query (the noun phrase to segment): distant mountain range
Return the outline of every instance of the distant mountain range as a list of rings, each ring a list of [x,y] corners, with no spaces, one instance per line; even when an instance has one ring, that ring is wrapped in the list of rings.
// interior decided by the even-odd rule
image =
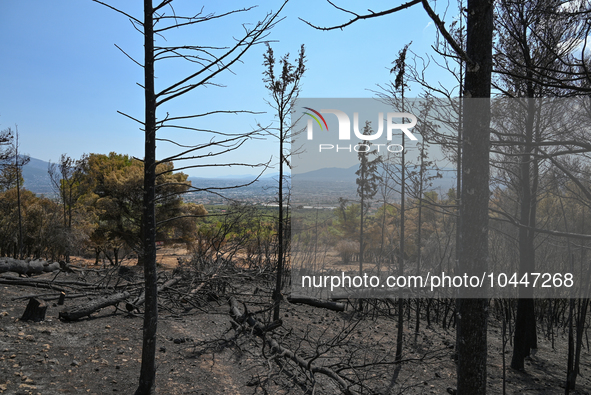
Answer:
[[[48,162],[31,157],[29,163],[23,167],[24,188],[29,190],[37,194],[42,194],[48,196],[55,194],[55,192],[52,187],[48,172]]]

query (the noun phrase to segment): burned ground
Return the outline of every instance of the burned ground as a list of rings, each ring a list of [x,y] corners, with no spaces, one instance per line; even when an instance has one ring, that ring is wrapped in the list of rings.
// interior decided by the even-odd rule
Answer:
[[[327,367],[345,381],[353,394],[447,394],[455,388],[454,326],[444,329],[433,311],[429,328],[423,317],[417,334],[411,302],[411,318],[404,326],[404,349],[402,362],[395,362],[396,336],[396,307],[386,301],[368,300],[361,314],[350,303],[344,312],[282,302],[282,326],[264,334],[258,333],[246,323],[238,324],[229,313],[228,299],[232,296],[239,302],[241,311],[264,325],[270,324],[271,275],[227,266],[207,278],[203,287],[189,298],[187,290],[199,288],[200,281],[188,282],[187,273],[165,269],[160,273],[161,282],[176,275],[185,275],[182,283],[162,292],[158,332],[157,373],[158,393],[171,394],[340,394],[343,388],[321,370]],[[88,288],[86,297],[67,298],[63,306],[57,306],[57,299],[48,300],[46,319],[39,323],[19,321],[31,294],[48,299],[55,291],[26,286],[2,284],[0,288],[0,394],[78,394],[133,393],[136,387],[141,357],[142,331],[141,309],[128,312],[124,303],[102,309],[88,317],[72,322],[58,320],[58,312],[70,309],[96,297],[100,291]],[[538,353],[526,362],[526,373],[506,369],[506,394],[564,394],[568,331],[564,328],[554,328],[555,350],[540,327]],[[491,311],[488,350],[488,394],[503,394],[502,325]],[[55,281],[100,283],[107,272],[114,276],[115,269],[81,268],[72,273],[61,273]],[[585,343],[576,394],[587,394],[591,391],[589,350]],[[278,353],[267,342],[270,338],[310,365],[304,369],[286,355]],[[133,268],[135,276],[115,281],[133,291],[141,282],[141,272]],[[510,360],[511,346],[507,343],[505,354],[507,367]],[[31,279],[53,279],[56,274],[48,273]]]

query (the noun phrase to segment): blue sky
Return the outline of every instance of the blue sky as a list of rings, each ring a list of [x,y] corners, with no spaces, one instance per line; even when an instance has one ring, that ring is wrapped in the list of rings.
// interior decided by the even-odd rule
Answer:
[[[116,48],[114,43],[141,62],[143,55],[142,37],[125,17],[89,0],[3,0],[0,4],[0,47],[3,57],[0,67],[0,129],[18,126],[22,152],[39,159],[56,161],[63,152],[77,159],[84,153],[106,153],[113,151],[143,158],[143,135],[135,122],[117,113],[121,111],[141,119],[143,112],[143,92],[137,84],[143,81],[142,70]],[[307,65],[301,97],[320,98],[374,97],[369,90],[390,80],[388,69],[402,47],[412,39],[412,49],[419,54],[430,53],[437,33],[420,5],[393,15],[357,23],[341,31],[324,32],[315,30],[300,21],[298,16],[319,25],[330,25],[348,21],[349,15],[338,11],[323,1],[292,0],[284,9],[284,20],[273,29],[268,39],[278,41],[272,44],[277,58],[289,51],[294,58],[301,44],[306,45]],[[200,121],[199,126],[227,132],[250,131],[259,122],[265,124],[272,120],[271,108],[264,102],[267,96],[262,79],[264,45],[251,50],[237,66],[215,81],[226,86],[198,89],[166,109],[177,115],[234,109],[268,112],[260,115],[220,116]],[[219,13],[256,4],[256,9],[195,28],[170,32],[170,38],[192,45],[229,45],[240,35],[243,23],[254,23],[268,12],[281,6],[279,1],[224,1],[220,2],[203,2],[204,12]],[[271,139],[250,142],[222,161],[255,163],[277,157],[277,142]],[[187,64],[171,65],[156,66],[157,84],[178,80],[191,71]],[[364,13],[369,9],[377,11],[393,6],[392,1],[337,1],[337,5]],[[192,176],[211,176],[254,173],[252,169],[234,167],[188,170]],[[160,137],[175,138],[188,145],[208,141],[210,137],[205,134],[164,132]],[[111,4],[141,19],[140,1],[111,0]],[[179,15],[186,9],[195,14],[202,6],[192,1],[179,1],[175,8]],[[176,151],[160,143],[157,156],[164,157]],[[435,75],[435,80],[448,77]]]

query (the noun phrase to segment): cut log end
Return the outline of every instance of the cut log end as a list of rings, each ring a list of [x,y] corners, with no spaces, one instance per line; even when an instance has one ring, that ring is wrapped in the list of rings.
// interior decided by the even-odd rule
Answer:
[[[57,304],[61,306],[62,305],[64,304],[66,294],[64,293],[66,292],[61,292],[60,295],[59,299]]]

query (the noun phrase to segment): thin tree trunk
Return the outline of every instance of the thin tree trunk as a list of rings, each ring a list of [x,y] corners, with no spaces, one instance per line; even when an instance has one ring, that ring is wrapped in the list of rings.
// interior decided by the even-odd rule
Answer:
[[[574,303],[574,299],[571,297],[569,305],[568,328],[568,346],[567,369],[567,374],[565,386],[565,395],[569,395],[571,389],[574,390],[574,388],[576,373],[574,369],[574,342],[573,325]]]
[[[528,106],[523,151],[520,160],[520,184],[521,189],[520,214],[520,222],[526,224],[531,227],[535,227],[535,217],[536,207],[535,199],[536,175],[534,166],[534,185],[532,185],[531,174],[532,163],[531,162],[532,144],[534,137],[534,121],[535,111],[533,97],[533,88],[529,82],[528,87]],[[512,369],[524,371],[524,359],[530,355],[530,350],[537,347],[533,293],[533,288],[521,286],[519,290],[519,296],[515,330],[514,349],[511,364]],[[535,231],[524,227],[519,229],[519,242],[520,274],[535,272],[535,249],[534,245]]]
[[[587,310],[589,306],[589,299],[579,300],[578,311],[576,325],[575,355],[574,363],[573,368],[574,377],[572,379],[572,389],[574,389],[576,385],[576,379],[580,372],[580,361],[582,348],[583,334],[585,329],[585,325]]]
[[[21,199],[20,192],[20,180],[19,165],[18,148],[19,144],[18,139],[18,129],[16,132],[15,156],[16,178],[17,199],[18,219],[18,256],[15,258],[23,259],[22,251],[23,247],[22,241],[23,239],[22,226]]]
[[[361,207],[360,210],[360,236],[359,243],[360,241],[359,252],[359,277],[363,276],[363,266],[364,244],[364,200],[364,190],[363,183],[361,187],[360,202]],[[359,311],[363,312],[363,299],[359,298]],[[363,181],[365,178],[364,170],[362,166],[360,177]]]
[[[403,132],[402,136],[401,173],[401,194],[400,217],[400,241],[399,262],[398,275],[403,277],[404,273],[405,236],[405,170],[405,136]],[[403,338],[404,304],[404,300],[399,296],[398,307],[398,322],[396,355],[394,360],[399,361],[402,359]],[[401,93],[402,101],[402,110],[404,113],[404,84],[402,84],[402,89]]]
[[[278,251],[276,279],[276,284],[273,297],[274,301],[274,309],[273,320],[276,321],[279,319],[280,311],[280,305],[282,298],[281,291],[282,287],[283,265],[284,267],[283,250],[284,238],[283,229],[283,172],[283,123],[284,121],[281,115],[279,121],[280,126],[279,135],[280,136],[279,141],[280,148],[279,156],[280,160],[279,169],[278,199],[279,203],[278,222]]]
[[[134,395],[149,395],[155,393],[155,381],[156,371],[155,360],[157,325],[158,319],[157,288],[156,253],[155,243],[156,221],[155,215],[156,141],[156,101],[154,89],[154,47],[153,14],[152,0],[144,0],[144,18],[145,60],[144,65],[145,81],[144,85],[145,93],[145,142],[143,207],[143,257],[145,284],[145,294],[146,298],[143,331],[142,360],[138,387]]]

